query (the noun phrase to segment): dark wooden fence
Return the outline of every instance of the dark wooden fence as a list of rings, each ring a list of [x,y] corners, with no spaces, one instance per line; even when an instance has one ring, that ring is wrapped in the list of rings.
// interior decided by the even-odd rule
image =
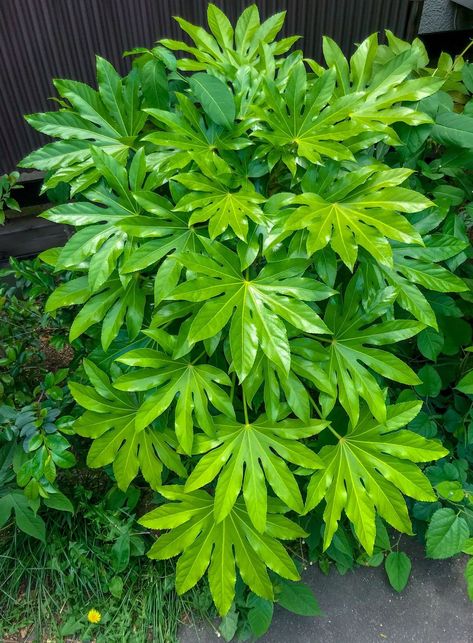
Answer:
[[[130,63],[121,56],[125,49],[141,45],[150,46],[160,37],[181,37],[179,27],[172,19],[172,15],[179,15],[195,23],[204,23],[207,0],[0,0],[0,173],[12,170],[23,156],[44,143],[46,139],[35,132],[23,121],[23,114],[54,109],[54,103],[47,100],[54,92],[51,82],[52,77],[66,77],[94,83],[94,54],[99,54],[111,60],[124,73]],[[389,28],[402,37],[413,37],[420,17],[421,0],[260,0],[256,2],[265,17],[281,10],[287,10],[285,34],[302,34],[304,50],[308,56],[319,58],[323,33],[329,35],[338,41],[348,54],[353,44],[373,32]],[[234,20],[251,0],[213,0]]]

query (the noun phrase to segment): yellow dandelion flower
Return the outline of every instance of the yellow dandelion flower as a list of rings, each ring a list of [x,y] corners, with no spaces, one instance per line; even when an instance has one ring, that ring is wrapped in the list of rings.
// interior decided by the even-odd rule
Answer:
[[[89,622],[92,623],[96,624],[100,622],[101,618],[101,614],[98,610],[94,609],[92,609],[88,612],[87,617]]]

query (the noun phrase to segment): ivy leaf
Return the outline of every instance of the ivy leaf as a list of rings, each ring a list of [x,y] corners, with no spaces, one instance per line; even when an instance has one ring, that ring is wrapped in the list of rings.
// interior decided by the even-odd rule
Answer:
[[[357,426],[349,426],[347,433],[338,439],[337,444],[324,446],[319,454],[325,465],[325,469],[313,475],[308,487],[306,510],[311,510],[325,498],[326,504],[323,517],[325,523],[324,550],[330,545],[343,510],[352,523],[358,539],[368,553],[372,554],[376,534],[375,517],[377,513],[388,523],[401,532],[413,534],[406,504],[401,493],[422,501],[434,501],[436,497],[428,479],[414,463],[435,460],[449,454],[438,441],[428,440],[412,432],[399,429],[414,418],[422,406],[421,402],[407,402],[388,406],[386,420],[383,424],[364,411]]]
[[[165,412],[177,397],[175,408],[175,430],[178,441],[185,453],[191,454],[193,439],[194,417],[201,428],[210,435],[214,433],[213,420],[208,407],[210,402],[215,408],[229,416],[234,416],[233,406],[229,397],[219,385],[230,386],[231,382],[228,376],[221,370],[208,364],[195,364],[189,359],[174,359],[159,351],[147,347],[130,351],[117,358],[118,361],[129,366],[143,367],[119,377],[114,383],[115,387],[123,391],[144,391],[155,389],[136,411],[136,429],[140,431]]]
[[[323,466],[318,456],[297,440],[317,434],[327,426],[327,422],[319,420],[311,420],[305,423],[298,420],[286,420],[279,422],[273,422],[262,415],[252,423],[241,424],[234,420],[222,416],[215,418],[215,436],[209,440],[205,438],[196,438],[194,453],[208,453],[201,458],[187,480],[185,487],[185,491],[193,491],[206,485],[219,476],[215,493],[215,518],[218,523],[224,520],[232,510],[243,486],[243,496],[249,517],[258,531],[264,532],[266,525],[267,501],[268,503],[266,481],[277,496],[290,508],[300,513],[304,511],[304,504],[295,478],[285,461],[311,469],[316,469]]]
[[[176,452],[177,442],[172,432],[167,429],[147,426],[139,433],[135,428],[135,418],[140,405],[140,399],[136,396],[117,391],[111,383],[106,373],[86,359],[84,365],[87,374],[94,388],[73,382],[68,385],[76,402],[88,410],[74,423],[74,429],[77,434],[94,440],[88,452],[87,463],[91,468],[102,467],[113,463],[113,470],[119,488],[125,491],[141,469],[142,475],[154,490],[161,484],[161,475],[164,465],[182,477],[186,472]]]
[[[307,370],[312,371],[309,376],[323,393],[321,398],[326,414],[332,409],[337,399],[344,408],[353,424],[358,421],[360,397],[365,400],[373,415],[382,423],[386,417],[386,411],[384,395],[379,384],[370,371],[371,370],[383,377],[406,384],[416,384],[421,382],[410,367],[391,353],[375,347],[395,343],[411,337],[421,331],[424,326],[418,322],[407,320],[394,320],[372,324],[372,321],[381,316],[392,304],[394,294],[388,290],[383,292],[364,313],[360,311],[363,286],[361,276],[358,272],[348,284],[343,297],[332,298],[327,307],[324,320],[334,336],[327,345],[314,340],[295,340],[290,348],[317,364],[316,368],[308,366]],[[304,371],[298,370],[296,363],[295,371],[304,377]]]
[[[238,627],[238,621],[239,617],[234,605],[232,605],[232,608],[226,613],[221,622],[219,628],[219,633],[223,636],[224,640],[228,642],[232,641],[234,637]]]
[[[273,587],[266,568],[289,580],[299,580],[299,575],[293,562],[278,539],[293,539],[304,536],[305,532],[297,525],[271,508],[268,514],[266,531],[262,534],[257,531],[250,520],[243,501],[238,500],[229,515],[218,524],[214,517],[214,499],[205,491],[184,492],[181,486],[167,486],[160,489],[160,493],[166,498],[175,502],[165,504],[142,517],[139,521],[143,526],[156,530],[171,529],[169,533],[160,536],[148,553],[149,558],[167,559],[181,554],[176,567],[176,589],[180,595],[194,587],[207,570],[211,594],[219,612],[223,616],[229,611],[235,595],[236,565],[243,580],[255,594],[268,600],[274,600]]]
[[[435,559],[444,559],[453,556],[461,551],[469,535],[469,528],[465,519],[450,508],[443,508],[436,511],[431,518],[426,534],[426,541],[427,545],[426,549],[427,557]]]
[[[300,205],[287,219],[286,226],[287,230],[308,230],[307,251],[310,256],[330,243],[332,248],[349,268],[354,269],[359,244],[380,263],[389,267],[393,265],[393,254],[388,238],[410,244],[423,244],[422,237],[401,213],[411,213],[420,211],[432,205],[431,201],[419,193],[403,187],[398,187],[412,172],[407,169],[381,169],[377,166],[366,166],[360,169],[340,174],[329,182],[319,184],[317,180],[310,186],[310,191],[304,191],[301,195],[293,197],[292,202]]]
[[[259,345],[268,358],[286,373],[290,370],[290,350],[284,321],[308,333],[326,333],[327,328],[320,318],[305,301],[315,301],[329,297],[333,290],[315,280],[302,277],[307,265],[306,260],[284,260],[265,266],[254,279],[247,279],[241,272],[238,255],[221,244],[201,239],[209,257],[193,253],[176,254],[176,258],[184,267],[200,276],[187,280],[176,288],[167,299],[204,302],[193,319],[189,329],[188,339],[192,343],[215,336],[231,319],[230,332],[230,344],[234,368],[241,380],[245,379],[253,366]]]
[[[431,328],[425,328],[417,337],[417,346],[421,354],[432,361],[436,361],[444,345],[444,338],[442,333],[438,332]]]
[[[411,571],[411,562],[408,556],[403,552],[390,552],[385,560],[385,569],[390,583],[395,591],[400,592],[406,587]]]
[[[418,373],[421,383],[414,388],[418,394],[424,397],[434,397],[438,396],[442,388],[442,381],[436,369],[432,365],[427,364],[420,369]]]

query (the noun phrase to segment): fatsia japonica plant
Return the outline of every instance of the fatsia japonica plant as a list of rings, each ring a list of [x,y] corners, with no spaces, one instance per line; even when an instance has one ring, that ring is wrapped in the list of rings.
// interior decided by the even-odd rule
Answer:
[[[192,587],[207,573],[213,599],[222,616],[231,608],[238,577],[259,597],[273,601],[279,579],[299,580],[290,542],[306,536],[307,515],[316,521],[326,550],[343,522],[348,522],[362,548],[372,554],[380,520],[402,533],[413,534],[405,497],[426,503],[437,499],[421,465],[449,454],[440,442],[405,428],[417,416],[423,404],[412,388],[422,382],[403,356],[405,342],[427,328],[437,329],[434,292],[463,292],[469,288],[441,262],[463,252],[467,244],[440,230],[439,205],[416,189],[415,171],[399,162],[386,164],[387,153],[403,144],[399,132],[432,124],[433,116],[422,108],[447,80],[426,71],[426,52],[418,39],[410,46],[387,33],[388,45],[379,45],[377,35],[369,36],[348,60],[330,38],[324,38],[324,64],[305,59],[299,50],[288,53],[298,38],[275,39],[285,20],[282,12],[261,23],[256,5],[245,9],[234,29],[225,15],[211,3],[207,9],[210,32],[177,19],[194,44],[165,39],[153,49],[134,49],[132,70],[123,79],[107,61],[97,57],[97,90],[76,81],[56,80],[60,110],[26,117],[34,128],[59,139],[30,154],[22,164],[48,172],[45,189],[67,182],[72,202],[51,208],[43,217],[78,228],[63,248],[46,251],[42,259],[69,277],[46,302],[49,313],[67,305],[77,307],[69,339],[86,334],[96,339],[97,348],[84,363],[85,381],[70,383],[71,393],[85,412],[75,424],[76,433],[90,439],[89,467],[112,466],[118,486],[124,491],[139,474],[158,494],[160,505],[140,520],[159,534],[149,555],[160,560],[177,556],[176,587],[181,594]]]

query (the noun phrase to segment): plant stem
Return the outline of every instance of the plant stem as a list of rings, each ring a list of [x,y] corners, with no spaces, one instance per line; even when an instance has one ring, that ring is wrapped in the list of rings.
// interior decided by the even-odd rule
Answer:
[[[194,364],[200,360],[206,353],[206,352],[204,349],[192,362],[192,364]]]
[[[244,413],[245,423],[247,425],[249,424],[249,420],[248,415],[247,406],[245,393],[243,388],[242,386],[242,391],[243,409]]]
[[[234,371],[231,377],[231,385],[230,398],[233,405],[236,381],[236,374]]]
[[[320,408],[314,400],[310,394],[309,396],[309,400],[313,407],[316,411],[320,418],[322,418],[323,415],[321,410]]]
[[[317,404],[309,394],[309,398],[310,402],[318,414],[321,419],[323,416],[322,412]],[[334,436],[338,439],[342,439],[342,436],[329,424],[327,427]]]

